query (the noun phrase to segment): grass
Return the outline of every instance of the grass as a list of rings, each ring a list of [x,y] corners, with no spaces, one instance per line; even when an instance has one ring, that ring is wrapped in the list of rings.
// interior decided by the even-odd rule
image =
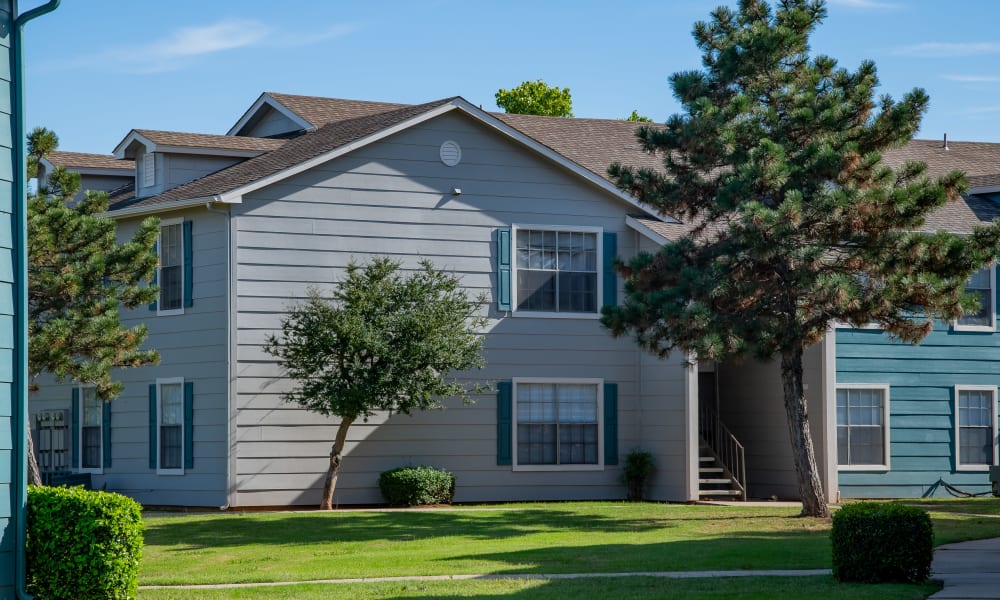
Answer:
[[[1000,515],[1000,498],[988,497],[964,498],[933,498],[903,501],[909,505],[918,506],[932,512],[945,512],[984,515]]]
[[[455,599],[470,598],[557,600],[574,597],[591,599],[630,600],[647,598],[769,600],[776,597],[797,598],[819,598],[835,600],[916,600],[925,598],[937,590],[938,586],[839,584],[830,576],[811,577],[763,577],[683,580],[647,577],[621,578],[598,578],[574,580],[515,580],[511,579],[419,582],[394,582],[367,584],[305,584],[279,587],[201,590],[142,590],[141,598],[155,600],[226,600],[235,599],[300,600],[355,600],[413,598]]]
[[[221,513],[147,517],[146,542],[140,576],[140,585],[266,582],[420,575],[602,573],[661,571],[830,568],[829,520],[796,517],[799,508],[772,506],[708,506],[604,502],[524,504],[446,510],[268,513]],[[829,598],[923,598],[934,590],[926,586],[851,586],[835,582],[832,577],[754,578],[686,580],[640,577],[574,580],[478,580],[349,584],[319,584],[222,590],[143,590],[143,598],[402,598],[413,597],[560,598],[569,596],[629,598],[662,597],[667,589],[670,597],[767,598],[779,596]],[[915,502],[932,511],[936,544],[1000,536],[1000,518],[971,516],[959,513],[998,514],[998,500]]]

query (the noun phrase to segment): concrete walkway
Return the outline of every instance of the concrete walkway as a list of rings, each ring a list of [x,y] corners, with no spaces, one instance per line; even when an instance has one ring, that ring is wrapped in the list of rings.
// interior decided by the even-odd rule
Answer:
[[[1000,538],[995,538],[944,545],[935,549],[932,567],[932,578],[943,582],[944,588],[929,598],[936,600],[1000,599]]]

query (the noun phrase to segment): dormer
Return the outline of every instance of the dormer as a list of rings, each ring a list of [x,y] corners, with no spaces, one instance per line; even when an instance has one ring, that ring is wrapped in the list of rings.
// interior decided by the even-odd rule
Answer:
[[[37,177],[40,186],[45,186],[49,176],[57,167],[62,167],[68,171],[77,173],[81,176],[80,191],[73,197],[78,200],[87,190],[100,191],[111,191],[131,182],[134,176],[135,168],[134,162],[130,160],[119,160],[111,155],[55,151],[40,159]]]
[[[264,92],[226,134],[232,136],[270,138],[290,138],[315,129],[315,125],[281,103],[269,93]]]
[[[284,140],[226,136],[150,130],[132,130],[114,150],[115,158],[135,160],[135,182],[136,198],[142,198],[152,196],[275,149],[284,144]]]

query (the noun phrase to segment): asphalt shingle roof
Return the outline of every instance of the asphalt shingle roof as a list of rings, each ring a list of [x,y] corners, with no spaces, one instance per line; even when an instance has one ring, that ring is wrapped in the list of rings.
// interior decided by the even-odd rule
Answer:
[[[156,144],[190,148],[257,151],[264,152],[275,150],[285,144],[286,140],[238,136],[231,136],[142,129],[133,130]]]
[[[54,151],[47,155],[46,159],[55,166],[61,166],[68,169],[77,168],[112,169],[131,170],[135,170],[135,163],[131,160],[120,160],[111,155],[83,153],[74,152]]]
[[[340,99],[295,95],[268,92],[267,94],[287,108],[317,128],[332,122],[341,121],[388,112],[411,106],[406,104]]]

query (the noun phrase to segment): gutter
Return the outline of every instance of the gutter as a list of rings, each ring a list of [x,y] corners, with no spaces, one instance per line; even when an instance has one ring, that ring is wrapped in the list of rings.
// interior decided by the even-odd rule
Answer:
[[[13,443],[16,465],[13,475],[12,508],[16,518],[14,563],[16,596],[23,600],[32,600],[32,596],[26,592],[26,518],[27,484],[26,431],[28,421],[27,366],[28,347],[27,328],[27,244],[26,185],[26,135],[24,121],[25,104],[23,50],[24,26],[30,21],[58,8],[60,0],[49,1],[16,17],[13,22],[11,67],[13,92],[14,139],[12,145],[14,160],[14,196],[12,200],[12,225],[15,256],[15,343],[14,356],[15,364],[12,414],[13,426]],[[17,13],[16,0],[11,0],[12,15]]]

